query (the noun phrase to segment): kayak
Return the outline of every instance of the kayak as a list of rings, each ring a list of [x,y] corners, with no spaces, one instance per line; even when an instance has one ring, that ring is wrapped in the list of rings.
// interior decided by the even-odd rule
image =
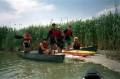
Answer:
[[[31,51],[27,53],[24,53],[24,51],[21,51],[17,52],[18,55],[23,58],[28,59],[42,61],[55,62],[63,62],[65,57],[66,56],[62,53],[60,53],[52,55],[43,54],[39,54],[38,51]]]
[[[81,47],[80,50],[89,51],[97,51],[97,46],[90,46],[86,47]]]
[[[89,51],[77,50],[63,50],[63,53],[68,54],[74,55],[77,56],[88,56],[96,54],[97,53],[93,51]]]
[[[91,70],[88,70],[86,74],[82,79],[103,79],[103,78],[99,72],[93,69],[89,69]]]

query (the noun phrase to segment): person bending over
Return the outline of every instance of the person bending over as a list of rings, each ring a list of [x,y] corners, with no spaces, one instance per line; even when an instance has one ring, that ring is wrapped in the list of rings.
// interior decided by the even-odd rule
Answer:
[[[31,35],[27,32],[25,32],[23,36],[23,47],[25,52],[29,52],[31,48],[31,39],[32,39]]]
[[[47,39],[43,39],[43,40],[44,41],[40,42],[39,47],[39,54],[50,54],[50,51],[49,51]]]

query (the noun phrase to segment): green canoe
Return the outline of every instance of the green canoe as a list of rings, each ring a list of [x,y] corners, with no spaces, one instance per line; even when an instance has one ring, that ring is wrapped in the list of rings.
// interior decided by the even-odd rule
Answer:
[[[24,51],[20,51],[16,53],[18,54],[18,55],[23,58],[28,59],[42,61],[55,62],[63,62],[65,57],[65,55],[61,53],[60,55],[60,53],[58,54],[53,55],[39,54],[38,51],[31,51],[28,53],[24,53]]]

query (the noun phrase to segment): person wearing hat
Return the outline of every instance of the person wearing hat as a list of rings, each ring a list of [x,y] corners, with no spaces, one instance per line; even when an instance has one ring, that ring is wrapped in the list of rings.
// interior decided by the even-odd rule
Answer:
[[[79,50],[80,48],[80,44],[78,38],[79,37],[74,37],[74,41],[73,48],[75,50]]]

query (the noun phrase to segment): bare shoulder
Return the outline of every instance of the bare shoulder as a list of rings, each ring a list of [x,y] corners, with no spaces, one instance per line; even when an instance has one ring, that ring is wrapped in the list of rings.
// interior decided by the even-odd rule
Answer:
[[[43,46],[42,42],[41,44],[40,42],[40,46]]]

